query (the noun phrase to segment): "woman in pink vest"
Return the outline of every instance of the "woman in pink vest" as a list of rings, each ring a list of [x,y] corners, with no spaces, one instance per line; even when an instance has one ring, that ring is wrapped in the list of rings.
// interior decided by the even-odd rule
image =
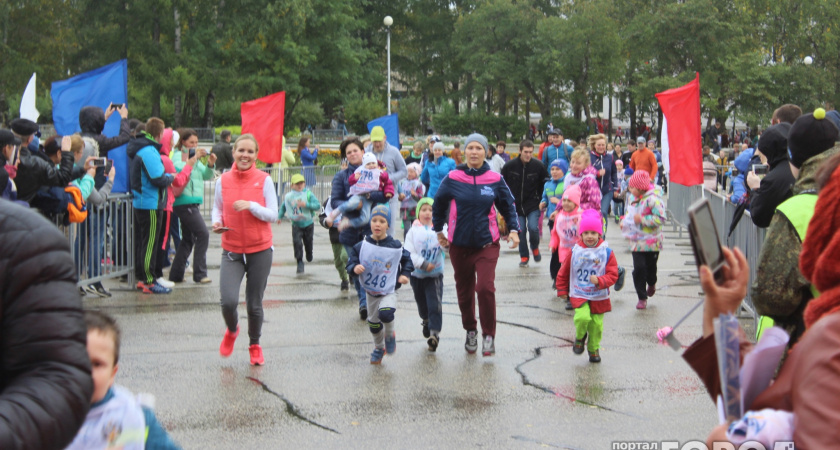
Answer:
[[[252,134],[244,134],[235,141],[233,152],[234,166],[216,182],[214,205],[212,211],[213,233],[222,234],[222,258],[220,270],[220,284],[222,313],[227,327],[220,348],[220,354],[224,357],[230,356],[236,339],[239,333],[237,307],[242,279],[247,273],[246,292],[250,361],[251,365],[264,365],[264,359],[262,349],[259,342],[263,320],[262,300],[272,262],[273,250],[271,223],[277,219],[278,205],[274,184],[269,176],[256,168],[258,143]]]

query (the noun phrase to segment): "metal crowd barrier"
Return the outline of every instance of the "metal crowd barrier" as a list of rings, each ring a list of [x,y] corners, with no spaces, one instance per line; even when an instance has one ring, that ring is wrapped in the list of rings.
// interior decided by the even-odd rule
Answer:
[[[334,177],[341,169],[339,165],[320,165],[304,167],[300,166],[283,168],[276,166],[259,169],[269,174],[274,183],[278,199],[278,204],[283,201],[285,194],[291,190],[290,184],[291,178],[294,174],[303,174],[307,182],[307,188],[313,192],[321,204],[331,195],[332,181]],[[209,223],[212,219],[212,210],[214,198],[216,180],[205,181],[203,203],[201,209],[205,221]]]
[[[216,136],[215,129],[211,128],[192,128],[196,131],[199,141],[205,142],[209,142],[216,143]]]
[[[715,218],[717,227],[723,241],[728,247],[739,247],[743,252],[750,266],[750,287],[747,291],[747,295],[742,304],[742,308],[748,312],[757,323],[758,317],[751,296],[751,287],[757,273],[760,252],[765,238],[766,230],[753,225],[749,211],[745,211],[743,216],[730,237],[729,231],[737,206],[718,193],[706,190],[701,186],[686,187],[671,182],[669,189],[669,200],[668,209],[675,227],[679,226],[686,229],[689,222],[687,211],[689,206],[700,198],[708,198]]]
[[[98,207],[88,204],[88,216],[84,222],[71,224],[66,226],[62,224],[58,226],[69,239],[72,254],[77,268],[78,286],[84,286],[107,279],[118,278],[124,276],[128,276],[128,283],[133,284],[134,265],[133,212],[131,194],[111,194],[104,204]]]

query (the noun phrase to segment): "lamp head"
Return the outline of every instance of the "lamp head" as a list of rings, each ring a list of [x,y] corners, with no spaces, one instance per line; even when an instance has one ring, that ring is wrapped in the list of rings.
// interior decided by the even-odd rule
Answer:
[[[390,16],[385,16],[384,20],[383,18],[383,23],[386,27],[390,27],[393,23],[393,18]]]

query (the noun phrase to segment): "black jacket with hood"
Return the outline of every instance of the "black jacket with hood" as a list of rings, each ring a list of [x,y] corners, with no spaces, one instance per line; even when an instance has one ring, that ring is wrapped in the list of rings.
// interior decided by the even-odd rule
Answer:
[[[769,168],[768,174],[762,180],[759,188],[750,193],[750,212],[753,223],[758,227],[765,228],[769,226],[777,208],[780,204],[792,196],[796,178],[793,174],[789,162],[786,141],[791,125],[787,123],[781,123],[767,129],[763,134],[773,133],[777,134],[776,139],[779,140],[783,139],[785,143],[758,149],[767,157]],[[759,141],[759,145],[763,144],[763,139]]]
[[[99,155],[94,156],[107,156],[107,152],[115,148],[128,143],[131,138],[131,131],[128,124],[128,119],[121,119],[119,135],[114,137],[107,137],[102,134],[106,122],[104,112],[101,107],[91,106],[87,106],[82,108],[79,114],[79,121],[82,137],[91,137],[97,142],[99,149]],[[95,185],[97,189],[101,188],[107,180],[107,174],[104,173],[104,167],[99,167],[96,172],[95,179]]]
[[[76,288],[77,276],[68,241],[56,227],[33,211],[0,198],[0,240],[3,246],[0,261],[0,449],[63,449],[71,442],[85,419],[93,392],[90,361],[86,349],[86,330],[81,301]]]
[[[40,157],[32,155],[27,147],[21,147],[19,164],[15,181],[18,191],[18,199],[27,202],[31,202],[41,188],[58,187],[65,187],[72,181],[84,175],[83,168],[74,168],[74,159],[71,152],[61,152],[61,161],[58,168],[50,161],[46,161]]]

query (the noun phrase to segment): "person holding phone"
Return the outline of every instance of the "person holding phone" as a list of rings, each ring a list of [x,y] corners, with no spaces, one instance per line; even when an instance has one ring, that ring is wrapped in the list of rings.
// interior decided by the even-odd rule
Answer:
[[[180,139],[175,149],[170,155],[176,171],[187,174],[187,180],[182,189],[176,189],[176,197],[174,201],[174,212],[180,222],[181,238],[170,271],[169,278],[170,282],[183,282],[188,257],[193,250],[193,279],[196,283],[207,284],[213,282],[207,275],[206,255],[209,242],[209,233],[199,208],[203,202],[205,181],[213,180],[215,173],[215,164],[217,157],[214,153],[208,156],[206,165],[200,160],[207,155],[207,149],[198,148],[198,136],[194,129],[181,129]]]
[[[260,341],[263,318],[262,301],[273,258],[273,237],[271,225],[278,217],[278,202],[274,185],[270,176],[256,168],[256,159],[259,148],[256,138],[250,134],[244,134],[234,142],[234,166],[216,181],[214,203],[212,212],[213,232],[222,235],[222,257],[220,271],[220,288],[222,312],[226,328],[220,348],[221,357],[228,357],[232,354],[235,341],[239,333],[237,309],[242,278],[247,275],[245,291],[248,323],[250,365],[263,365],[265,361]]]
[[[19,152],[21,141],[11,132],[4,129],[0,129],[0,197],[28,207],[25,202],[17,200],[17,188],[13,180],[16,176],[19,160]]]
[[[648,299],[654,295],[656,291],[658,257],[663,243],[662,225],[666,219],[665,207],[663,202],[657,193],[650,179],[650,174],[644,170],[636,170],[630,178],[628,189],[633,197],[632,202],[627,206],[625,217],[621,224],[622,232],[631,242],[631,249],[634,268],[632,273],[634,285],[638,298],[636,309],[641,310],[646,309]]]

